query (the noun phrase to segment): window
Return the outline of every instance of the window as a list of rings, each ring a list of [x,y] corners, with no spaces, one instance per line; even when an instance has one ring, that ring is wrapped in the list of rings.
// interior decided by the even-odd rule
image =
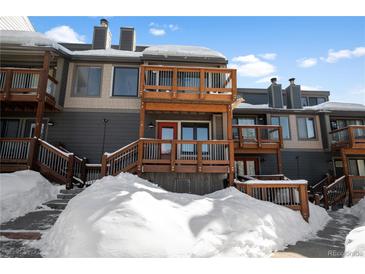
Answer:
[[[301,97],[302,106],[304,107],[309,105],[308,104],[307,97]]]
[[[100,94],[101,78],[101,67],[96,67],[78,66],[76,69],[76,76],[74,89],[73,94],[75,96],[99,96]]]
[[[318,97],[317,100],[317,104],[321,104],[325,102],[326,102],[326,98],[322,97]]]
[[[282,128],[283,139],[287,139],[286,140],[290,139],[290,135],[289,118],[286,116],[273,116],[271,119],[271,123],[274,125],[280,125]],[[278,139],[278,133],[276,132],[275,131],[273,137],[276,139]]]
[[[181,127],[181,134],[182,140],[209,140],[209,124],[207,123],[183,123]],[[186,144],[182,145],[182,153],[197,153],[197,147],[193,144]],[[208,147],[205,143],[204,145],[203,143],[202,148],[203,153],[207,153],[208,151]]]
[[[299,139],[316,139],[315,126],[314,118],[302,117],[298,118],[297,117],[298,131]]]
[[[317,105],[317,97],[311,97],[307,98],[309,99],[309,106],[312,106]]]
[[[137,96],[138,80],[138,68],[114,67],[114,71],[113,90],[112,92],[113,96]]]
[[[18,119],[1,119],[1,137],[13,138],[18,137],[20,122],[20,120]]]

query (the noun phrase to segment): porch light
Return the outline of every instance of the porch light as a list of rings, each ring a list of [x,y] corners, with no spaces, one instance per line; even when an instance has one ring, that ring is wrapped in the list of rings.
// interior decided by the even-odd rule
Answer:
[[[148,126],[151,130],[152,129],[156,127],[155,126],[151,121]]]
[[[53,126],[55,125],[55,122],[53,121],[48,121],[47,125],[52,127]]]

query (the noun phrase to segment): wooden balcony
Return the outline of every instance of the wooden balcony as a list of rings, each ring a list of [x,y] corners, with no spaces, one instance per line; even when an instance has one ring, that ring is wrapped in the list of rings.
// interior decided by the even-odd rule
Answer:
[[[237,95],[236,78],[236,70],[232,69],[218,68],[205,68],[158,66],[152,66],[144,65],[141,66],[140,89],[140,96],[143,101],[176,102],[198,103],[219,104],[230,104],[235,101]]]
[[[45,107],[48,109],[53,109],[56,105],[54,95],[58,82],[52,77],[46,74],[47,80],[47,85],[42,88],[41,82],[41,78],[45,71],[41,69],[29,69],[7,68],[0,68],[0,100],[2,104],[7,103],[5,106],[5,110],[9,109],[22,110],[22,106],[24,108],[34,107],[34,103],[38,103],[40,96],[45,93]]]
[[[103,157],[101,175],[115,175],[121,172],[130,171],[128,172],[136,171],[141,173],[146,172],[165,172],[188,173],[228,173],[233,172],[233,143],[227,140],[209,140],[205,141],[146,139],[142,138],[131,144],[111,154],[105,153]]]
[[[335,150],[344,148],[347,149],[364,149],[364,154],[365,152],[365,126],[352,125],[347,127],[335,130],[331,132],[330,132],[332,143],[332,149]]]
[[[282,130],[281,126],[273,125],[233,125],[233,135],[234,141],[235,153],[277,153],[283,145]]]

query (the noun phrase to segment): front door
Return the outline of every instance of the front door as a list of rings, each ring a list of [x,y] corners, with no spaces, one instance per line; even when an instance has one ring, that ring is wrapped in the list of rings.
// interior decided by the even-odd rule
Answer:
[[[158,125],[158,130],[157,135],[158,139],[167,140],[177,139],[177,129],[178,127],[176,122],[159,122]],[[161,156],[164,158],[168,158],[171,153],[171,144],[162,144],[161,147]]]
[[[235,161],[236,178],[241,177],[245,175],[251,176],[259,174],[259,167],[258,158],[237,158]]]

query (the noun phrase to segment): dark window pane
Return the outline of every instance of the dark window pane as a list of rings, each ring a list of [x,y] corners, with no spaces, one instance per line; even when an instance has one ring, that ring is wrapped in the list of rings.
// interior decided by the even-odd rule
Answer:
[[[289,125],[289,121],[288,117],[282,116],[284,117],[280,117],[280,124],[282,128],[282,132],[284,140],[285,139],[290,139],[290,132]]]
[[[302,106],[305,107],[303,106],[308,106],[308,102],[306,97],[301,97]]]
[[[99,67],[91,67],[81,66],[76,68],[76,78],[75,83],[74,92],[73,92],[75,96],[99,96],[100,92],[101,80],[101,68]]]
[[[1,137],[13,138],[18,137],[18,135],[19,125],[20,121],[16,119],[9,119],[7,120],[1,120]]]
[[[298,118],[298,130],[299,138],[302,139],[306,139],[307,137],[307,131],[306,122],[306,118]]]
[[[309,97],[309,105],[312,106],[317,105],[317,97]]]
[[[327,101],[326,100],[324,97],[318,97],[317,100],[317,104],[321,104]]]
[[[138,78],[138,69],[136,68],[121,68],[119,67],[114,69],[114,73],[113,94],[115,96],[137,96]]]

